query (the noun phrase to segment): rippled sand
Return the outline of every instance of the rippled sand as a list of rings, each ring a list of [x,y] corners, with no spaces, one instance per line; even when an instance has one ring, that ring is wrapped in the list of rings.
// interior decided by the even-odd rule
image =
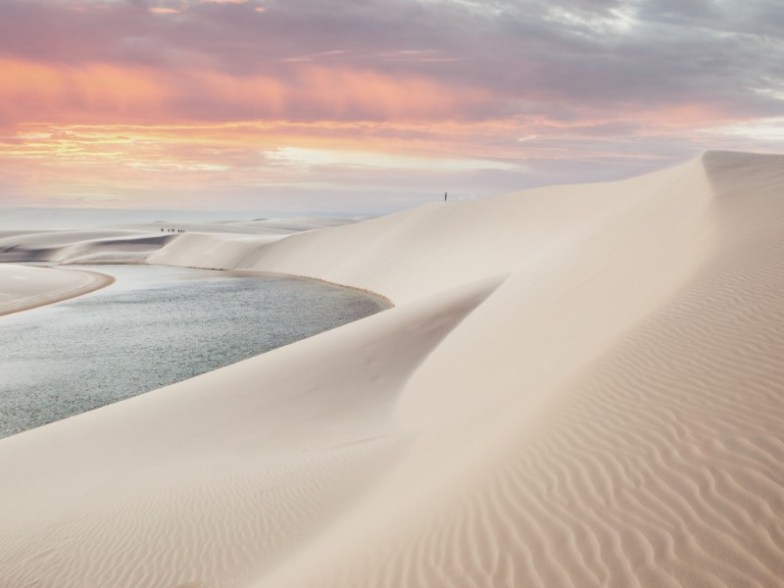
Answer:
[[[147,395],[0,441],[0,586],[125,587],[428,587],[611,586],[615,587],[784,586],[784,269],[784,157],[710,152],[695,161],[661,172],[617,183],[545,188],[470,203],[433,205],[366,222],[296,234],[276,241],[186,232],[148,255],[151,263],[265,270],[307,275],[381,293],[396,302],[396,307],[350,325]]]

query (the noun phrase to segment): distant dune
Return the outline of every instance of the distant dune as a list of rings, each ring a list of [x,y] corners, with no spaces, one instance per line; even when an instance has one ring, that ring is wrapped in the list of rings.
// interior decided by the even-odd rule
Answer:
[[[0,261],[107,260],[285,273],[318,278],[385,295],[397,306],[371,317],[202,376],[0,441],[0,587],[115,588],[628,587],[784,587],[784,157],[712,152],[686,164],[623,182],[544,188],[461,204],[439,203],[372,220],[297,232],[246,234],[191,231],[153,239],[151,234],[9,234],[0,240]],[[34,270],[0,264],[0,279]],[[60,289],[41,284],[38,293]]]

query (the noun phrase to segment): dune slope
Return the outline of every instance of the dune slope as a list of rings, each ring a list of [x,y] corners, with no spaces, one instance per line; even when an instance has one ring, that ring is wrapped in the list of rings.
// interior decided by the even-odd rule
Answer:
[[[4,480],[0,492],[0,586],[106,587],[242,586],[309,539],[344,510],[403,452],[407,441],[390,416],[394,398],[405,381],[438,342],[498,284],[485,280],[437,297],[429,297],[401,309],[395,308],[355,323],[169,387],[1,440],[0,465]]]
[[[0,586],[73,586],[228,587],[607,587],[784,586],[784,306],[784,157],[712,152],[687,164],[623,182],[538,189],[474,203],[434,205],[365,222],[296,234],[273,242],[211,234],[184,233],[150,255],[147,262],[295,273],[386,294],[398,306],[379,315],[181,384],[0,441],[0,468],[10,480],[0,491]]]

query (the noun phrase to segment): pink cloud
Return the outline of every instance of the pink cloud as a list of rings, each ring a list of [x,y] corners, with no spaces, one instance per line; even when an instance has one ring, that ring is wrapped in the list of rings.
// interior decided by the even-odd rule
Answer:
[[[337,164],[359,150],[373,154],[367,161],[443,158],[494,161],[496,170],[480,174],[488,192],[557,180],[601,179],[648,169],[691,156],[703,148],[738,144],[739,137],[709,132],[720,127],[750,134],[743,147],[754,147],[754,121],[775,120],[781,111],[781,52],[769,44],[771,18],[716,3],[709,12],[698,12],[696,3],[659,2],[667,11],[641,11],[632,29],[588,36],[573,20],[545,18],[553,10],[579,6],[587,24],[607,21],[607,2],[503,0],[480,10],[477,2],[346,2],[342,0],[4,0],[0,31],[0,184],[24,186],[27,193],[61,189],[123,193],[123,185],[154,193],[186,185],[193,193],[214,183],[252,192],[264,184],[286,191],[302,180],[280,161],[267,161],[263,154],[279,147],[342,152],[321,158],[319,176],[311,169],[305,183],[344,182],[353,186],[402,185],[406,175],[416,187],[436,174],[367,172],[362,176]],[[509,168],[522,161],[534,171],[523,177]]]
[[[485,92],[469,88],[457,92],[432,80],[414,76],[395,77],[370,70],[354,70],[342,67],[332,68],[301,64],[291,69],[290,76],[277,78],[267,75],[234,75],[210,69],[196,69],[170,72],[148,67],[91,63],[76,66],[38,63],[27,60],[0,60],[0,109],[8,119],[17,124],[39,121],[60,122],[155,122],[175,120],[243,120],[254,119],[331,120],[443,119],[455,116],[487,99]]]

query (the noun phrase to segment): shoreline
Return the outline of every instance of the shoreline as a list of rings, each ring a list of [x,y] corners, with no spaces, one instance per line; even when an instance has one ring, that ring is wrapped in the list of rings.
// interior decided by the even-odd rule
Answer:
[[[11,300],[0,304],[0,316],[8,315],[45,306],[52,305],[86,295],[106,287],[115,282],[115,278],[109,275],[87,270],[63,269],[59,267],[43,266],[32,266],[24,264],[9,263],[1,266],[10,266],[69,273],[78,274],[86,279],[75,285],[64,289],[46,290],[38,294],[21,297],[17,300]]]
[[[394,308],[396,305],[392,299],[379,292],[343,283],[328,280],[313,276],[284,272],[247,269],[202,268],[197,266],[161,266],[164,267],[190,267],[190,269],[209,269],[212,271],[222,271],[234,275],[285,277],[301,279],[312,281],[332,286],[348,289],[378,299],[389,306],[387,308]],[[159,264],[148,264],[151,265],[161,265]]]

